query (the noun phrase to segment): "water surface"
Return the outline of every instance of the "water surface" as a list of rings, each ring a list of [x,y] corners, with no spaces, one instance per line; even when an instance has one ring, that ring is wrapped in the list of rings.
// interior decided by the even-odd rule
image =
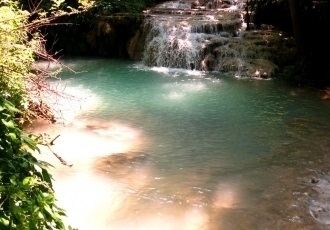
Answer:
[[[54,148],[65,159],[74,165],[70,168],[58,164],[54,170],[55,186],[60,204],[68,211],[68,222],[82,230],[103,229],[207,230],[272,229],[330,229],[330,182],[329,177],[330,127],[330,102],[322,99],[322,91],[286,85],[276,80],[241,79],[216,73],[163,68],[152,68],[128,61],[99,59],[70,59],[62,62],[77,72],[63,70],[60,85],[78,98],[69,101],[61,100],[58,105],[67,104],[61,110],[62,118],[57,125],[47,131],[52,135],[62,134]],[[45,131],[39,127],[34,131]]]

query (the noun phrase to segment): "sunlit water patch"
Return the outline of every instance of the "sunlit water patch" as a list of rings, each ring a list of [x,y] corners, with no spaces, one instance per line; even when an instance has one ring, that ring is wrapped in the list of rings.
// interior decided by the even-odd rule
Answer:
[[[96,110],[101,103],[97,96],[87,89],[82,86],[71,87],[66,85],[66,82],[62,82],[59,84],[55,83],[51,83],[52,89],[61,92],[59,95],[53,94],[48,95],[44,95],[44,97],[52,109],[55,116],[58,122],[66,123],[70,123],[74,121],[76,116],[77,116],[85,111],[91,111]]]
[[[67,222],[81,230],[126,229],[178,230],[187,229],[205,230],[270,229],[329,229],[329,202],[330,102],[322,99],[322,93],[310,89],[290,87],[275,81],[257,81],[249,79],[240,79],[215,73],[163,68],[151,68],[127,61],[98,59],[91,60],[74,59],[62,61],[67,65],[73,66],[79,74],[68,71],[62,72],[61,77],[68,90],[91,100],[79,101],[81,108],[73,116],[69,115],[71,122],[56,124],[52,126],[37,124],[29,129],[37,133],[47,132],[52,137],[59,136],[52,149],[72,166],[63,166],[47,148],[39,157],[50,161],[56,167],[52,170],[55,179],[54,186],[60,203],[68,212]]]

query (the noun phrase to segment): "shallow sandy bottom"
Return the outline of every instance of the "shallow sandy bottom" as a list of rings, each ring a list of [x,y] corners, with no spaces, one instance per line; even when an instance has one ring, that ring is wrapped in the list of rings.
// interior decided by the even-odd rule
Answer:
[[[40,146],[41,154],[36,153],[36,157],[49,163],[54,166],[50,171],[53,176],[54,180],[53,184],[58,202],[59,206],[65,209],[68,217],[65,220],[68,224],[81,230],[101,229],[109,229],[108,222],[110,216],[118,210],[127,193],[127,189],[116,182],[104,173],[100,173],[97,168],[100,163],[100,160],[112,155],[119,155],[123,156],[127,153],[127,159],[133,156],[130,152],[139,152],[142,148],[142,133],[130,127],[117,123],[103,123],[95,121],[81,121],[77,122],[73,125],[50,125],[41,121],[37,121],[31,126],[27,128],[28,131],[37,134],[47,133],[52,139],[59,135],[51,149],[65,161],[69,164],[64,166],[55,155],[46,146]]]
[[[37,158],[48,162],[54,166],[50,171],[54,178],[54,187],[59,206],[66,210],[67,216],[64,220],[67,224],[80,230],[90,230],[94,229],[101,230],[111,229],[122,230],[150,229],[165,230],[179,229],[186,230],[202,230],[207,228],[210,217],[205,209],[192,204],[194,197],[188,194],[186,200],[187,204],[178,205],[169,200],[162,200],[162,197],[151,197],[139,196],[139,191],[147,188],[153,178],[151,169],[144,165],[144,160],[149,156],[143,153],[143,148],[147,143],[143,133],[130,127],[117,123],[105,123],[80,121],[68,126],[47,124],[38,122],[27,129],[35,134],[46,133],[52,138],[60,135],[54,142],[53,151],[69,164],[64,166],[46,146],[40,146],[41,154],[36,154]],[[221,194],[217,194],[218,198],[213,207],[217,210],[233,206],[233,191],[221,189]],[[133,168],[131,162],[142,162],[138,168]]]

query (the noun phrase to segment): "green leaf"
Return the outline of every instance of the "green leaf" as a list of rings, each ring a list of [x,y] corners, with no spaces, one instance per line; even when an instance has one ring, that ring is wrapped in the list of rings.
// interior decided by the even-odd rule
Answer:
[[[42,212],[39,211],[38,213],[38,217],[41,219],[45,219],[45,217]]]
[[[10,181],[12,185],[17,185],[17,178],[13,176],[13,177],[10,178]]]
[[[31,185],[33,180],[33,178],[31,177],[27,177],[25,178],[24,178],[22,183],[24,186],[29,185]]]
[[[52,218],[57,219],[57,217],[54,213],[52,209],[47,205],[45,205],[44,208],[45,210]]]
[[[27,135],[24,133],[22,133],[21,136],[23,142],[30,150],[34,151],[38,149],[35,142]]]
[[[9,225],[9,220],[5,218],[1,217],[0,220],[1,225],[0,226],[3,225],[6,227],[10,226]]]
[[[13,141],[17,140],[17,137],[15,133],[8,133],[8,134],[11,138]]]
[[[3,119],[1,119],[2,123],[8,128],[15,128],[15,125],[13,121],[12,120],[8,121],[8,122]]]
[[[6,108],[7,106],[7,110],[8,110],[12,113],[18,113],[21,111],[19,110],[12,105],[11,103],[7,103]]]
[[[48,182],[52,187],[52,182],[51,177],[47,170],[43,168],[42,169],[42,173],[44,181]]]

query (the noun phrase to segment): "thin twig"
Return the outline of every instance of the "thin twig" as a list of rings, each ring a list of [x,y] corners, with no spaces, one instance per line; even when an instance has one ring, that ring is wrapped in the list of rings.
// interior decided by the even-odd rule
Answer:
[[[46,146],[51,152],[61,163],[62,164],[66,166],[71,167],[73,166],[73,164],[69,164],[60,156],[52,150],[51,146],[55,145],[54,144],[54,141],[61,135],[57,135],[55,138],[48,143],[39,143],[42,145]]]

